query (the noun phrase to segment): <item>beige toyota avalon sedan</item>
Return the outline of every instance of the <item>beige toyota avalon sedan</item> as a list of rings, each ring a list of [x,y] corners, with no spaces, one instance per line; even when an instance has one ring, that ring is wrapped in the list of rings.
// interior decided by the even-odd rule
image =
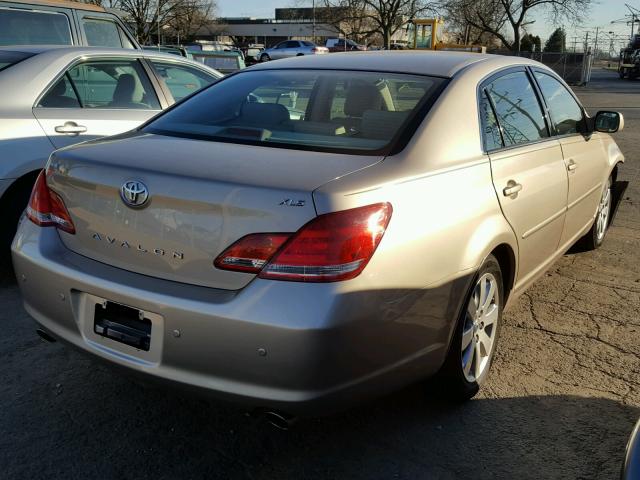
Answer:
[[[577,240],[596,249],[605,237],[612,209],[612,185],[624,156],[609,135],[623,127],[621,114],[604,111],[590,118],[566,84],[546,66],[521,58],[462,53],[412,52],[364,52],[298,58],[263,64],[223,79],[129,133],[56,151],[38,180],[13,245],[13,258],[26,309],[48,338],[58,338],[97,357],[143,375],[202,390],[286,415],[326,412],[437,374],[444,392],[458,398],[471,398],[486,380],[498,340],[503,310]]]

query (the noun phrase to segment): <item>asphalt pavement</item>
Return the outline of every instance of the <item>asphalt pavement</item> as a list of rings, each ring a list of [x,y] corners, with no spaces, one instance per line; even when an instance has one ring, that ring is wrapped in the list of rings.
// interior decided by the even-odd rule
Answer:
[[[619,80],[615,72],[595,71],[590,86],[575,89],[590,110],[612,109],[624,112],[627,126],[616,138],[627,159],[618,179],[629,183],[604,246],[595,252],[570,251],[506,313],[497,356],[488,384],[474,400],[458,406],[441,401],[433,387],[414,386],[336,416],[302,421],[292,431],[279,431],[237,407],[195,397],[177,391],[141,386],[89,357],[57,343],[44,343],[35,333],[35,325],[23,310],[15,280],[5,273],[0,278],[0,323],[4,332],[0,339],[0,479],[66,478],[241,479],[441,479],[461,478],[614,479],[619,473],[626,440],[640,414],[640,96],[640,81]]]

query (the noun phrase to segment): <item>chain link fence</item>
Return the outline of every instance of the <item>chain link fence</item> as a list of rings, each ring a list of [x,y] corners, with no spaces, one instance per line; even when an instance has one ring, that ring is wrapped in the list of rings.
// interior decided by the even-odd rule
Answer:
[[[556,52],[521,52],[518,54],[508,51],[496,50],[488,53],[504,55],[514,55],[522,57],[529,58],[544,64],[552,69],[569,84],[576,85],[586,85],[589,81],[591,76],[592,60],[591,50],[586,53],[574,53],[566,52],[562,53]]]

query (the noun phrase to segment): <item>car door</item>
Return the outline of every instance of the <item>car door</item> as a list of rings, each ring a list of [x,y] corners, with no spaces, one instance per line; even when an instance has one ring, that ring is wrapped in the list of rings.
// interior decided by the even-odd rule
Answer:
[[[300,43],[297,41],[287,41],[284,49],[283,50],[283,56],[284,58],[297,56],[296,55],[300,52]]]
[[[561,146],[568,175],[568,209],[561,241],[561,245],[572,243],[579,234],[593,222],[603,187],[603,183],[608,167],[608,160],[603,147],[600,134],[595,131],[589,138],[582,134],[585,123],[584,110],[569,89],[551,73],[535,68],[534,74],[544,99],[555,134]]]
[[[522,67],[508,70],[491,77],[480,86],[480,107],[485,147],[490,159],[494,186],[503,213],[516,234],[519,248],[517,281],[525,284],[547,265],[557,251],[563,229],[567,200],[568,181],[561,148],[557,139],[551,137],[536,90],[526,69]]]
[[[162,110],[158,95],[140,60],[131,56],[122,58],[97,58],[81,61],[64,72],[40,98],[33,109],[33,113],[56,148],[99,137],[117,134],[133,129]]]
[[[285,57],[285,49],[288,42],[287,41],[283,41],[278,44],[271,50],[268,53],[272,60],[280,59]]]
[[[155,72],[162,83],[169,104],[172,104],[216,81],[220,77],[208,72],[190,65],[183,64],[179,62],[161,59],[149,58],[146,60],[152,65]]]

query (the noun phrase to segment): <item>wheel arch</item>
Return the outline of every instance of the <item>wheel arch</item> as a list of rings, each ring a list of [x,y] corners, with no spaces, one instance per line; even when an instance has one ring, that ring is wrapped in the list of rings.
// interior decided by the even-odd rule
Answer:
[[[504,299],[504,304],[505,306],[515,283],[516,263],[516,259],[515,252],[509,244],[505,243],[501,243],[494,248],[491,253],[497,260],[500,266],[502,276]]]
[[[11,184],[4,192],[0,199],[0,206],[4,207],[4,204],[11,199],[12,195],[16,192],[21,190],[27,188],[31,189],[37,178],[42,169],[36,169],[31,171],[30,171],[15,179]]]

